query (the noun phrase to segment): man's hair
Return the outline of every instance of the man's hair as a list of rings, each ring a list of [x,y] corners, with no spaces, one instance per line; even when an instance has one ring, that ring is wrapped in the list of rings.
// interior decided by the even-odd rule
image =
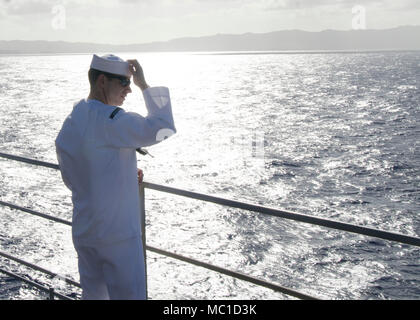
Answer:
[[[104,72],[96,69],[90,68],[88,72],[88,77],[91,89],[94,88],[95,85],[98,78],[101,74],[107,74]]]

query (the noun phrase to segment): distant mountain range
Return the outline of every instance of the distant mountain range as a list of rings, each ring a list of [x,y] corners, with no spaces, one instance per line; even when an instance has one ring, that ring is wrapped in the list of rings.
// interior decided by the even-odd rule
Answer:
[[[69,53],[121,52],[148,52],[189,51],[193,52],[212,51],[222,52],[227,51],[331,51],[398,50],[420,50],[420,26],[405,26],[391,29],[379,30],[357,30],[345,31],[327,30],[319,32],[311,32],[296,30],[289,30],[266,33],[249,33],[237,35],[229,34],[218,34],[213,36],[180,38],[168,41],[125,45],[119,45],[56,41],[25,41],[21,40],[5,41],[0,41],[0,54]]]

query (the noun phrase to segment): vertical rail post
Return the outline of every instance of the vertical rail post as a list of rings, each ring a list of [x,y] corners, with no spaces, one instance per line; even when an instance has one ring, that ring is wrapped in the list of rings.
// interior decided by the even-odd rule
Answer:
[[[49,300],[54,300],[54,289],[55,288],[51,287],[49,289]]]
[[[146,222],[145,215],[146,217],[145,210],[145,190],[143,182],[139,184],[139,189],[140,209],[140,217],[142,236],[143,257],[144,257],[145,278],[146,300],[147,298],[147,292],[148,294],[147,285],[147,269],[146,248]]]

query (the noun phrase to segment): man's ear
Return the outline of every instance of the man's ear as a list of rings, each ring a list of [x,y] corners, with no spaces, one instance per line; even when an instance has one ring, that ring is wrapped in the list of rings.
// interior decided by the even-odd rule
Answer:
[[[97,85],[101,88],[103,88],[105,84],[105,76],[104,74],[100,74],[97,79]]]

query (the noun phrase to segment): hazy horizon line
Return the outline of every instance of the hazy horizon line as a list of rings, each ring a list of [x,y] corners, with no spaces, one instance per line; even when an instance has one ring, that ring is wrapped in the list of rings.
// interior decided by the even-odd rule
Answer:
[[[401,25],[399,26],[379,29],[369,28],[356,30],[352,29],[347,29],[343,30],[339,29],[325,29],[318,31],[311,31],[300,29],[285,29],[266,32],[253,32],[231,33],[218,33],[206,35],[198,36],[184,36],[180,37],[172,38],[168,40],[161,40],[137,43],[107,43],[91,42],[79,41],[57,40],[38,39],[36,40],[18,39],[8,40],[0,39],[0,41],[7,42],[19,41],[32,42],[57,42],[74,43],[87,44],[102,45],[125,46],[136,45],[168,42],[181,39],[194,39],[211,37],[220,36],[237,36],[248,35],[252,34],[257,35],[267,34],[281,32],[296,32],[319,33],[332,31],[341,32],[356,32],[377,31],[381,31],[412,27],[420,27],[420,25]]]

